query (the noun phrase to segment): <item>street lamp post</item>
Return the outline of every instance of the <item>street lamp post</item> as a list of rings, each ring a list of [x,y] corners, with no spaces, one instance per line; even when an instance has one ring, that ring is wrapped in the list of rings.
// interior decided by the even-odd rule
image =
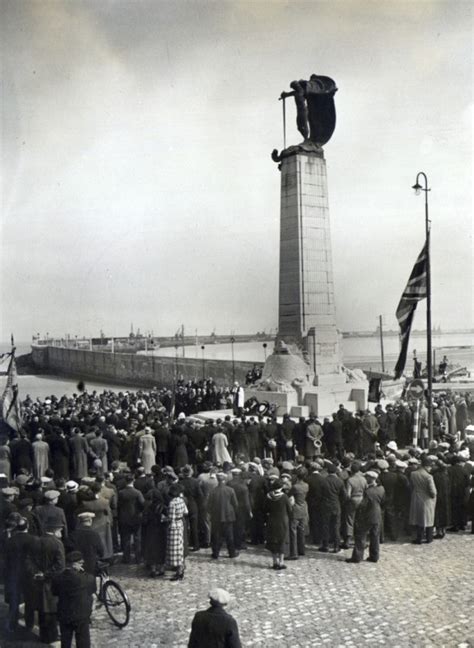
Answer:
[[[202,356],[202,374],[203,384],[205,381],[205,363],[204,354],[205,346],[203,345],[201,346]]]
[[[267,344],[265,341],[262,346],[263,346],[264,352],[264,360],[266,363],[267,353],[266,355]]]
[[[231,346],[232,368],[232,383],[236,382],[235,381],[235,371],[234,352],[234,345],[235,339],[233,336],[230,338]]]
[[[416,177],[416,183],[412,187],[417,195],[423,190],[425,197],[425,218],[426,250],[427,259],[426,268],[426,281],[427,303],[426,317],[427,339],[427,363],[428,385],[428,439],[432,442],[433,436],[433,417],[432,394],[432,342],[431,319],[431,275],[430,252],[430,229],[431,221],[429,220],[428,199],[428,193],[431,189],[428,186],[428,180],[425,172],[419,172]],[[419,178],[423,178],[424,186],[420,185]]]

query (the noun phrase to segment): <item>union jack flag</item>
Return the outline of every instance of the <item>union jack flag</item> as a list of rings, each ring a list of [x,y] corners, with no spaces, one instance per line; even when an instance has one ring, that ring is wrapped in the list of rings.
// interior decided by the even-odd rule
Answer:
[[[415,312],[418,302],[427,297],[428,246],[426,241],[424,246],[416,261],[408,281],[397,308],[396,315],[400,328],[401,348],[398,360],[395,369],[395,378],[400,378],[405,367],[410,333]]]

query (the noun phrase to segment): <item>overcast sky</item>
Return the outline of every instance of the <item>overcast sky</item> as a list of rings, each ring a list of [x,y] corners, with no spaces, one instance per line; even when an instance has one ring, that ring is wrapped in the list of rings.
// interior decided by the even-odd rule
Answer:
[[[427,173],[432,190],[429,196],[432,232],[433,323],[447,329],[473,326],[473,131],[473,4],[470,0],[377,2],[368,0],[311,2],[95,1],[2,0],[2,78],[1,339],[27,340],[36,332],[64,335],[128,334],[131,322],[143,331],[172,335],[181,324],[202,334],[257,331],[278,326],[279,203],[280,174],[269,156],[273,148],[282,148],[282,104],[276,99],[292,80],[318,73],[334,78],[339,89],[336,95],[337,127],[326,148],[338,326],[341,330],[374,329],[381,313],[388,327],[396,327],[394,312],[424,238],[424,199],[411,191],[418,170]],[[293,100],[287,102],[287,144],[299,143]],[[415,317],[415,329],[424,326],[424,305]]]

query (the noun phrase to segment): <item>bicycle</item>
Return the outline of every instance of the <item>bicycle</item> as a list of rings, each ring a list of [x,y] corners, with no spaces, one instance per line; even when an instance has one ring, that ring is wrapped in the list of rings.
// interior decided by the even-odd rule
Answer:
[[[119,628],[123,628],[128,624],[130,617],[131,604],[126,593],[118,583],[110,578],[108,572],[108,564],[102,562],[97,564],[96,572],[96,576],[99,580],[97,597],[99,602],[104,605],[108,615],[114,624]]]

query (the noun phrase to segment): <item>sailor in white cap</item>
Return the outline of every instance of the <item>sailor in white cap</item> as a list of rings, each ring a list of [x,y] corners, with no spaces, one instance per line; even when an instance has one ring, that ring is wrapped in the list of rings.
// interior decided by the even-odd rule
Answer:
[[[206,610],[197,612],[194,617],[192,624],[191,634],[189,639],[188,648],[209,648],[209,646],[218,646],[224,648],[241,648],[241,645],[237,623],[233,617],[223,609],[230,601],[230,594],[222,588],[214,587],[209,592],[209,597],[211,606]]]

